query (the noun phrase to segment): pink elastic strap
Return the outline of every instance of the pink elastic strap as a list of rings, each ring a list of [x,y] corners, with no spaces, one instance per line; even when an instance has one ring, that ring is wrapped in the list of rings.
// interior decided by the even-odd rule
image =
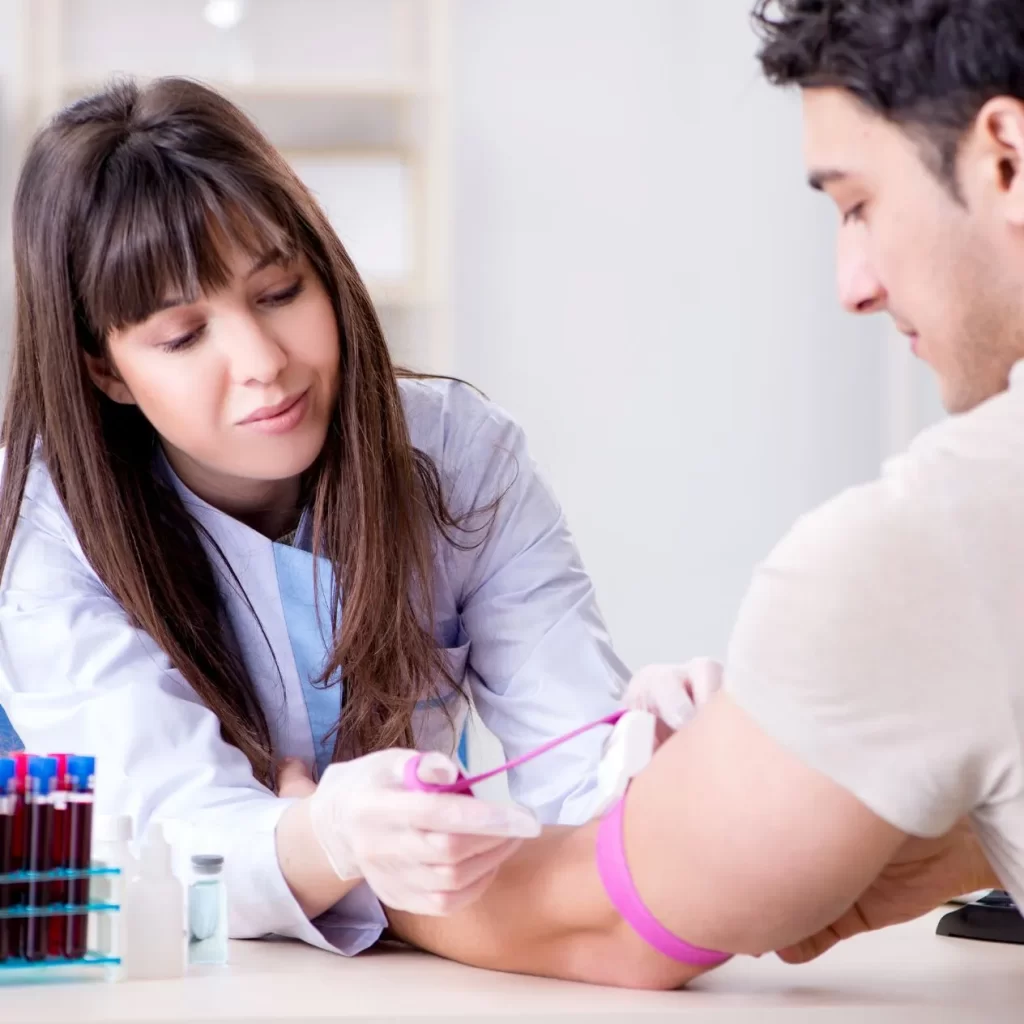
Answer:
[[[672,934],[658,921],[642,901],[630,873],[626,857],[624,834],[624,797],[605,815],[599,826],[597,841],[597,866],[602,883],[614,907],[640,938],[657,951],[677,962],[704,967],[716,966],[730,959],[731,955],[694,946]]]
[[[409,760],[404,769],[404,788],[417,791],[440,793],[460,793],[472,795],[471,787],[496,775],[511,770],[544,754],[560,745],[601,725],[614,725],[626,714],[626,709],[621,709],[598,720],[578,728],[496,768],[472,777],[466,777],[460,772],[455,782],[443,784],[423,782],[418,776],[418,767],[424,755],[420,753]]]

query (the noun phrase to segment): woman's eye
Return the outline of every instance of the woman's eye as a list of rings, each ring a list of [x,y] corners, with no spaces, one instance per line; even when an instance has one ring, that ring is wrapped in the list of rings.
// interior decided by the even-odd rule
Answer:
[[[285,289],[267,294],[260,299],[261,305],[278,306],[284,305],[294,300],[302,292],[303,284],[301,279]]]
[[[190,347],[198,340],[202,333],[203,328],[199,328],[163,344],[160,346],[163,350],[171,353],[181,351]]]

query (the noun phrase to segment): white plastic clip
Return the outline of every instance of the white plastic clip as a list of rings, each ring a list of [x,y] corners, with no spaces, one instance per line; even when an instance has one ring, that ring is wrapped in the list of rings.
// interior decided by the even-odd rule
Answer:
[[[598,770],[595,804],[592,814],[594,818],[601,816],[624,795],[631,780],[649,764],[654,754],[657,717],[650,712],[642,710],[630,710],[619,720],[605,744]]]

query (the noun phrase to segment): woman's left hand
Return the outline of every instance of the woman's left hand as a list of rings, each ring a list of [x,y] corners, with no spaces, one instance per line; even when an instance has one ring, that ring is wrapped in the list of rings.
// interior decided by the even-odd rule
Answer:
[[[635,674],[628,685],[623,702],[629,710],[644,710],[654,713],[661,724],[658,733],[659,743],[692,719],[700,707],[722,688],[724,670],[720,663],[711,658],[699,657],[680,665],[654,665],[646,667]]]
[[[624,795],[632,779],[645,768],[660,745],[695,715],[698,708],[722,687],[723,669],[719,663],[709,658],[696,658],[682,665],[652,665],[635,674],[628,685],[622,702],[628,713],[620,719],[605,743],[598,769],[594,801],[590,810],[591,817],[600,817]]]

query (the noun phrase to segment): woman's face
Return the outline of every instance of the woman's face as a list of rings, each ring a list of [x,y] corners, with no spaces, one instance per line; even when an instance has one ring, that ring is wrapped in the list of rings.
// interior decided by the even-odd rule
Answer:
[[[290,263],[271,259],[255,261],[235,250],[227,261],[233,278],[224,289],[187,304],[177,295],[166,296],[166,306],[143,322],[112,333],[107,342],[111,366],[90,358],[90,374],[97,385],[116,402],[136,404],[163,440],[171,464],[187,486],[215,506],[236,514],[295,500],[299,476],[314,462],[324,443],[337,393],[340,360],[338,327],[331,302],[320,280],[304,257]]]

